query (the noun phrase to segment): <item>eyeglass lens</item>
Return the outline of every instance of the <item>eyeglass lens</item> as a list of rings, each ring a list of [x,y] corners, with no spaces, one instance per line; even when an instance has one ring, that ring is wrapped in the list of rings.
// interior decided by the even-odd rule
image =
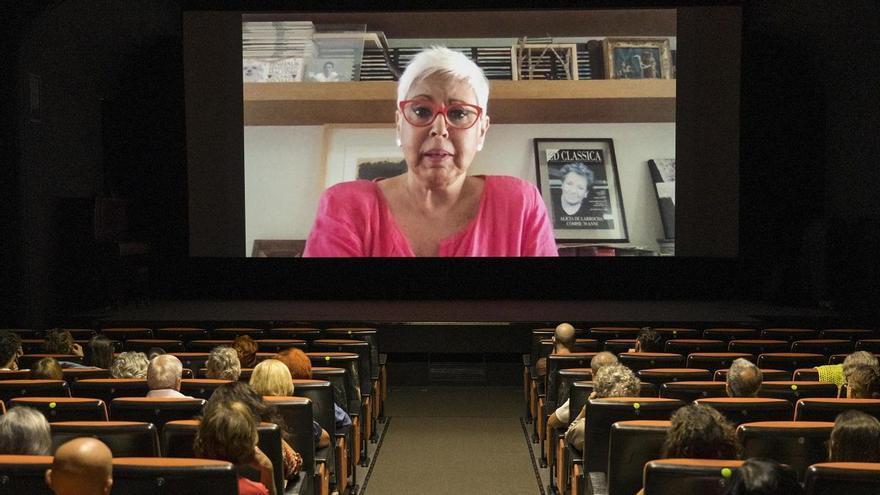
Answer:
[[[440,105],[436,105],[429,102],[409,102],[404,108],[404,114],[407,120],[412,124],[418,126],[426,126],[432,124],[437,113],[443,110],[449,126],[459,128],[467,128],[473,125],[478,117],[478,113],[475,109],[465,105],[457,104],[446,106],[444,110]]]

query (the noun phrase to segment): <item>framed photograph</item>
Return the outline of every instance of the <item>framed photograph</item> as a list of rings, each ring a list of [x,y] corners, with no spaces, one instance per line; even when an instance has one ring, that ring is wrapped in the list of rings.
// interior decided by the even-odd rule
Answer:
[[[672,60],[669,40],[665,38],[605,38],[603,45],[603,56],[607,79],[673,79]]]
[[[393,124],[328,124],[324,126],[322,160],[324,167],[324,187],[326,188],[338,183],[361,179],[372,180],[378,178],[390,178],[405,172],[406,166],[402,150],[394,145],[395,133]]]
[[[555,139],[535,138],[534,147],[538,186],[543,197],[553,224],[556,240],[564,242],[628,242],[628,233],[613,143],[612,139]]]
[[[513,69],[513,80],[579,80],[577,44],[558,44],[552,43],[542,44],[520,43],[512,47],[511,54],[511,65]]]

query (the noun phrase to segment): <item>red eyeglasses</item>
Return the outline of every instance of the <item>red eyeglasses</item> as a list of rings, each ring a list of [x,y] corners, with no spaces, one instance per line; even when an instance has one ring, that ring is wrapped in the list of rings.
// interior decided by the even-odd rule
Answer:
[[[445,105],[424,100],[406,100],[399,102],[399,108],[406,121],[414,126],[423,127],[433,124],[438,115],[442,114],[450,127],[458,129],[466,129],[471,127],[479,120],[484,110],[479,106],[463,103],[456,103]]]

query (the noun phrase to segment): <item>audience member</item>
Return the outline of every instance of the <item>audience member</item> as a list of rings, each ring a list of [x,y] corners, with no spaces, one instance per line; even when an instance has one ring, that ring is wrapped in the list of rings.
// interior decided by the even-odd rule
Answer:
[[[731,423],[712,407],[696,404],[690,404],[677,410],[671,417],[671,427],[667,434],[661,457],[668,458],[738,459],[741,448]]]
[[[794,470],[775,461],[767,459],[747,459],[739,469],[733,471],[725,495],[799,495],[803,493],[803,489],[799,483]]]
[[[859,411],[849,410],[838,415],[835,421],[829,444],[829,462],[880,462],[880,421],[875,417]]]
[[[61,329],[51,329],[46,334],[44,342],[44,351],[48,354],[59,354],[83,356],[83,350],[81,346],[75,342],[70,331]]]
[[[599,369],[593,380],[594,388],[587,400],[614,397],[638,397],[640,389],[640,381],[630,369],[620,364],[610,364]],[[585,439],[586,419],[586,408],[584,407],[566,431],[565,441],[579,451],[583,452]]]
[[[234,402],[240,402],[247,406],[252,414],[260,421],[277,424],[281,428],[284,478],[289,478],[299,472],[303,462],[302,457],[288,444],[289,434],[285,423],[277,408],[270,403],[265,402],[259,394],[247,383],[238,381],[233,382],[222,385],[215,390],[207,404],[206,408],[224,404],[230,404]]]
[[[23,353],[21,339],[16,333],[8,330],[0,330],[0,370],[18,370],[18,359]]]
[[[215,347],[210,353],[206,365],[206,377],[214,379],[222,379],[235,381],[239,379],[241,372],[241,367],[237,352],[233,348],[224,346],[222,347]]]
[[[91,338],[88,344],[89,352],[89,359],[88,361],[91,366],[104,369],[109,369],[113,360],[113,348],[112,341],[106,337],[101,335],[98,335]]]
[[[172,355],[167,354],[163,354],[150,361],[147,373],[147,381],[149,389],[147,397],[172,398],[192,398],[179,392],[181,384],[182,374],[182,364],[178,358]]]
[[[166,352],[163,348],[159,347],[151,347],[146,353],[148,361],[151,361],[158,356],[166,354]]]
[[[818,372],[820,381],[832,383],[836,384],[839,388],[846,382],[848,373],[856,366],[861,365],[866,365],[876,367],[880,366],[877,357],[873,354],[866,351],[857,351],[847,356],[842,364],[816,366]]]
[[[228,404],[216,404],[215,407],[205,408],[205,414],[201,419],[194,443],[194,449],[197,456],[210,459],[224,460],[237,465],[250,465],[260,472],[260,482],[252,481],[239,475],[238,486],[240,495],[267,495],[276,493],[274,482],[274,471],[271,461],[258,447],[257,419],[243,402],[233,402]]]
[[[46,357],[37,361],[31,370],[31,379],[62,380],[63,378],[63,373],[61,365],[55,358],[50,357]]]
[[[273,357],[286,365],[293,379],[312,379],[312,368],[311,363],[307,355],[302,350],[295,348],[291,348],[282,351]],[[334,419],[337,432],[344,433],[351,427],[352,423],[349,414],[338,403],[334,402]]]
[[[861,365],[855,365],[847,370],[846,376],[847,394],[847,398],[876,398],[878,394],[878,387],[880,387],[880,370],[877,366]]]
[[[115,357],[110,367],[110,373],[112,378],[138,378],[143,379],[147,377],[147,370],[149,366],[149,361],[144,353],[140,352],[129,351],[121,353]]]
[[[232,347],[236,350],[242,368],[251,368],[255,367],[256,363],[257,344],[249,335],[240,335],[235,338]]]
[[[739,358],[733,361],[726,378],[726,392],[729,397],[756,397],[761,387],[763,379],[762,371],[755,365],[749,361],[743,358]]]
[[[576,341],[576,330],[570,323],[561,323],[554,329],[553,344],[553,348],[550,354],[568,354],[573,353]],[[547,357],[540,357],[536,363],[536,371],[539,377],[546,376],[547,362]]]
[[[109,448],[98,439],[89,437],[79,437],[60,445],[54,456],[51,468],[46,471],[45,478],[47,483],[56,495],[104,495],[109,494],[113,484],[112,471],[112,454]]]
[[[0,415],[0,454],[33,455],[50,455],[51,443],[50,426],[43,414],[36,410],[28,407],[17,406],[12,408],[4,415]]]
[[[268,359],[259,363],[253,370],[249,383],[261,396],[287,396],[292,395],[294,388],[289,370],[283,363],[275,359]]]
[[[567,427],[570,421],[570,399],[568,399],[549,416],[547,423],[548,430],[555,428]],[[597,354],[591,359],[590,365],[593,377],[595,377],[600,369],[605,366],[618,364],[618,359],[613,353],[605,351]]]
[[[637,335],[635,348],[630,350],[630,352],[643,353],[650,353],[663,352],[664,348],[664,341],[662,336],[651,327],[642,327]]]

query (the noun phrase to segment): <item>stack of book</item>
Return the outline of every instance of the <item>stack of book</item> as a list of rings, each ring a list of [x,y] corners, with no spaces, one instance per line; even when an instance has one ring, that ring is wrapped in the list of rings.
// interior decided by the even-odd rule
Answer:
[[[315,29],[312,21],[280,21],[278,22],[243,22],[242,27],[242,53],[244,82],[293,82],[302,80],[305,61],[313,55],[314,51],[313,37]]]
[[[489,80],[512,80],[511,53],[511,46],[501,47],[448,47],[452,50],[461,52],[480,67]],[[382,47],[377,44],[365,44],[360,75],[360,81],[390,81],[395,80],[393,73],[388,67]],[[425,48],[421,47],[398,47],[388,49],[389,60],[403,71],[414,56]]]

